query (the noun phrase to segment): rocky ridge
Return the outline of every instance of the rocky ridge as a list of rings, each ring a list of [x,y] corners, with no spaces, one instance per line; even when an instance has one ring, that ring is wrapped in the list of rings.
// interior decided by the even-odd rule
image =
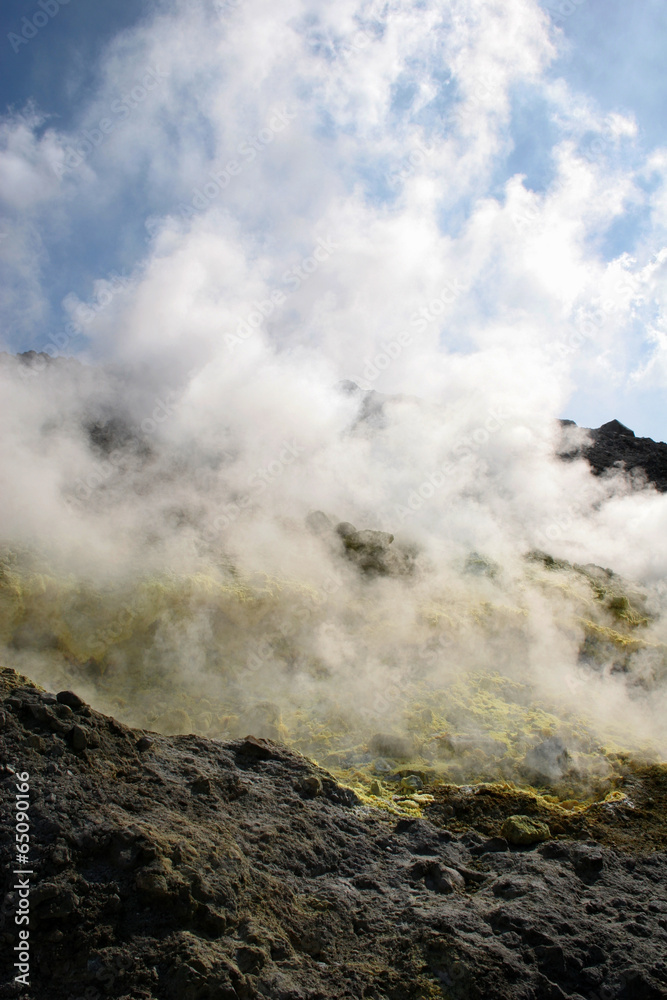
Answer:
[[[589,463],[594,474],[601,475],[616,469],[620,469],[628,473],[638,475],[653,484],[658,491],[667,493],[667,443],[653,441],[649,438],[636,437],[635,433],[615,418],[596,429],[583,429],[589,437],[588,442],[577,444],[573,447],[566,444],[558,455],[567,461],[583,456]],[[569,428],[577,428],[573,420],[561,420],[561,425],[566,435]]]

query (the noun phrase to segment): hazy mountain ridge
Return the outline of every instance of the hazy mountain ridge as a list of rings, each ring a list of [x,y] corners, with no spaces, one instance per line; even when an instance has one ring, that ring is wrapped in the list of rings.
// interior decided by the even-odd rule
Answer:
[[[558,454],[567,461],[583,456],[588,461],[594,474],[602,475],[612,470],[620,468],[630,474],[640,474],[660,492],[667,492],[667,444],[648,438],[637,437],[633,431],[614,419],[595,429],[581,428],[590,440],[579,443],[572,442],[571,428],[579,429],[573,421],[567,420],[560,421],[565,433],[564,449]]]

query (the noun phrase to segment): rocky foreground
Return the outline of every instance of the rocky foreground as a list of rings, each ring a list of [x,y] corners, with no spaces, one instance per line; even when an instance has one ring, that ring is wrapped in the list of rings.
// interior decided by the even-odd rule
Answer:
[[[490,1000],[558,1000],[563,997],[640,1000],[667,997],[667,855],[665,851],[667,767],[628,767],[626,784],[612,800],[570,815],[529,792],[495,786],[433,788],[435,800],[422,817],[398,817],[366,806],[322,769],[281,745],[252,737],[225,743],[192,736],[169,737],[133,730],[89,708],[73,693],[48,694],[10,669],[0,672],[0,746],[4,891],[1,996],[38,1000],[151,1000],[283,1000],[451,998]],[[17,773],[30,772],[30,876],[18,875],[14,840]],[[30,986],[14,983],[15,914],[21,907],[16,881],[29,878]]]

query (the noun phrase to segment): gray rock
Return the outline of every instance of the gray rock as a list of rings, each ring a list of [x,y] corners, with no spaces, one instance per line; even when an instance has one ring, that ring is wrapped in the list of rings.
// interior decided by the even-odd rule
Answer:
[[[89,746],[89,734],[87,729],[79,725],[75,725],[71,731],[71,740],[73,748],[77,751],[83,751]]]
[[[34,733],[30,733],[25,740],[27,746],[41,754],[46,753],[46,745],[42,737]]]
[[[301,785],[301,789],[306,796],[312,798],[322,795],[323,789],[322,780],[316,775],[309,775],[302,780]]]
[[[462,875],[453,868],[433,862],[418,862],[412,869],[413,877],[423,880],[427,889],[438,894],[450,894],[456,892],[462,892],[465,888],[465,881]]]
[[[59,703],[67,706],[73,710],[77,710],[83,707],[86,703],[77,695],[71,691],[68,690],[59,692],[56,697]]]

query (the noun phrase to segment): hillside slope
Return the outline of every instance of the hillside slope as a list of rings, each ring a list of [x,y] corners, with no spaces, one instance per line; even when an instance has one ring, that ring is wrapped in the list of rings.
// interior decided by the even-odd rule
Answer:
[[[651,827],[664,839],[666,769],[656,766],[629,779],[633,799],[621,793],[591,816],[555,823],[547,804],[501,789],[440,790],[427,818],[391,816],[365,806],[323,770],[279,744],[251,737],[225,743],[193,736],[166,737],[132,730],[90,709],[71,693],[48,694],[9,669],[1,673],[2,855],[5,883],[1,996],[38,1000],[122,998],[126,1000],[322,1000],[326,998],[528,1000],[605,996],[626,1000],[667,998],[667,855],[641,837]],[[30,988],[14,989],[11,963],[17,931],[12,819],[17,771],[30,773]],[[589,839],[593,827],[611,843],[615,827],[629,833],[625,850]],[[525,835],[527,820],[506,822],[518,805],[538,823]],[[505,839],[478,831],[504,818]],[[507,839],[531,842],[512,847]]]

